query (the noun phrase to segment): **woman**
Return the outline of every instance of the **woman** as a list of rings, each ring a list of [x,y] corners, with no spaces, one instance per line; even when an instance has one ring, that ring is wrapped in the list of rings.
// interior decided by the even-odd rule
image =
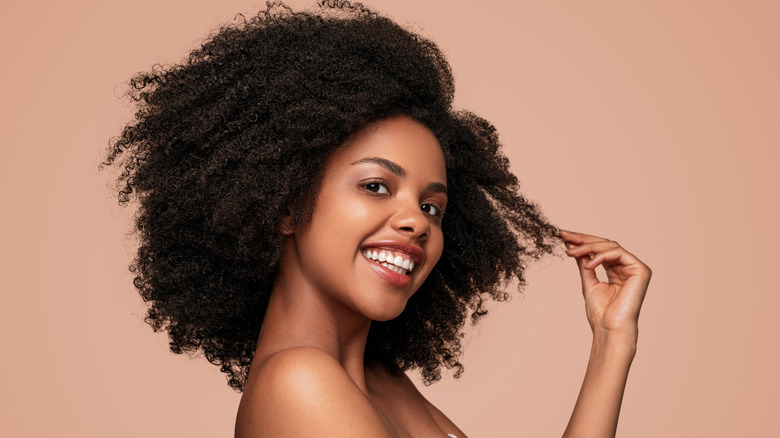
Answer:
[[[459,336],[469,313],[474,323],[485,314],[484,299],[506,299],[505,285],[513,279],[524,285],[524,267],[565,241],[568,255],[577,259],[594,341],[586,378],[566,434],[573,436],[614,436],[623,389],[636,344],[638,312],[651,274],[648,268],[613,241],[577,233],[559,232],[520,193],[491,124],[470,113],[452,111],[453,80],[447,63],[434,44],[359,6],[343,3],[322,14],[294,13],[282,5],[273,5],[253,19],[220,30],[181,65],[140,74],[131,80],[132,97],[140,103],[136,118],[113,143],[106,164],[118,162],[124,170],[119,180],[120,202],[139,199],[137,223],[141,244],[133,266],[136,287],[150,304],[147,320],[155,330],[167,329],[174,353],[199,351],[228,374],[229,385],[243,393],[236,423],[236,437],[354,436],[358,437],[466,436],[418,392],[403,372],[416,367],[426,382],[438,381],[442,366],[461,372]],[[609,283],[599,282],[593,270],[601,265],[608,271]]]

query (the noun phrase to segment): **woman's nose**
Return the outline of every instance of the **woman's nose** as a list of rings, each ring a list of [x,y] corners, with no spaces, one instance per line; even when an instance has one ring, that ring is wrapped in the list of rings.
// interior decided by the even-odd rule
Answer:
[[[398,210],[391,220],[392,227],[402,233],[407,235],[411,238],[418,239],[426,239],[430,233],[430,221],[426,214],[416,202],[412,203],[407,202],[400,206]]]

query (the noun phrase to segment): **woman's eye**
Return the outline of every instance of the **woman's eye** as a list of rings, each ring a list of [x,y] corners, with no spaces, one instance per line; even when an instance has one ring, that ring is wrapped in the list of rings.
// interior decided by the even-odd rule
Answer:
[[[364,185],[364,188],[372,192],[379,194],[388,194],[389,192],[386,185],[382,183],[378,182],[371,182]]]
[[[421,207],[422,210],[427,213],[431,215],[431,216],[440,217],[442,212],[440,208],[432,204],[423,204]]]

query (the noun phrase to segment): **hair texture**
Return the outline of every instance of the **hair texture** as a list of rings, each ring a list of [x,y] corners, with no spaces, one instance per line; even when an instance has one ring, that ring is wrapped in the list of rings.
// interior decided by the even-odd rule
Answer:
[[[310,218],[325,161],[350,135],[369,123],[404,113],[429,127],[439,140],[445,155],[449,201],[442,227],[445,241],[441,259],[399,317],[385,322],[371,322],[365,360],[379,361],[394,373],[418,367],[426,385],[440,379],[442,365],[460,375],[461,332],[470,313],[473,323],[486,313],[485,300],[506,300],[505,288],[513,280],[524,286],[524,267],[531,261],[553,251],[557,233],[534,205],[519,194],[519,184],[501,150],[495,127],[472,113],[452,110],[454,86],[449,64],[434,43],[357,4],[321,1],[322,12],[294,12],[281,3],[267,3],[267,9],[250,19],[241,17],[221,28],[177,66],[156,66],[131,78],[129,95],[138,107],[133,120],[111,141],[105,164],[120,167],[117,185],[119,203],[138,202],[135,222],[140,247],[130,269],[135,275],[134,284],[149,307],[145,320],[157,331],[167,330],[173,353],[199,352],[228,375],[228,385],[240,392],[244,387],[284,244],[279,224],[291,214],[293,226],[305,224]]]

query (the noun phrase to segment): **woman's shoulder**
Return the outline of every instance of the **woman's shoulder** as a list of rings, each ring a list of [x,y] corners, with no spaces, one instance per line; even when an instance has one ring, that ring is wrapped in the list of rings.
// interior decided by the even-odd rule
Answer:
[[[334,357],[318,347],[301,346],[281,350],[256,359],[252,364],[250,382],[248,380],[247,385],[260,386],[265,387],[269,384],[301,384],[301,377],[338,377],[343,374],[344,378],[349,378]]]
[[[325,351],[315,347],[295,347],[270,354],[253,364],[239,407],[236,423],[236,437],[271,436],[310,436],[314,432],[322,436],[357,436],[388,437],[392,436],[385,422],[337,361]]]

